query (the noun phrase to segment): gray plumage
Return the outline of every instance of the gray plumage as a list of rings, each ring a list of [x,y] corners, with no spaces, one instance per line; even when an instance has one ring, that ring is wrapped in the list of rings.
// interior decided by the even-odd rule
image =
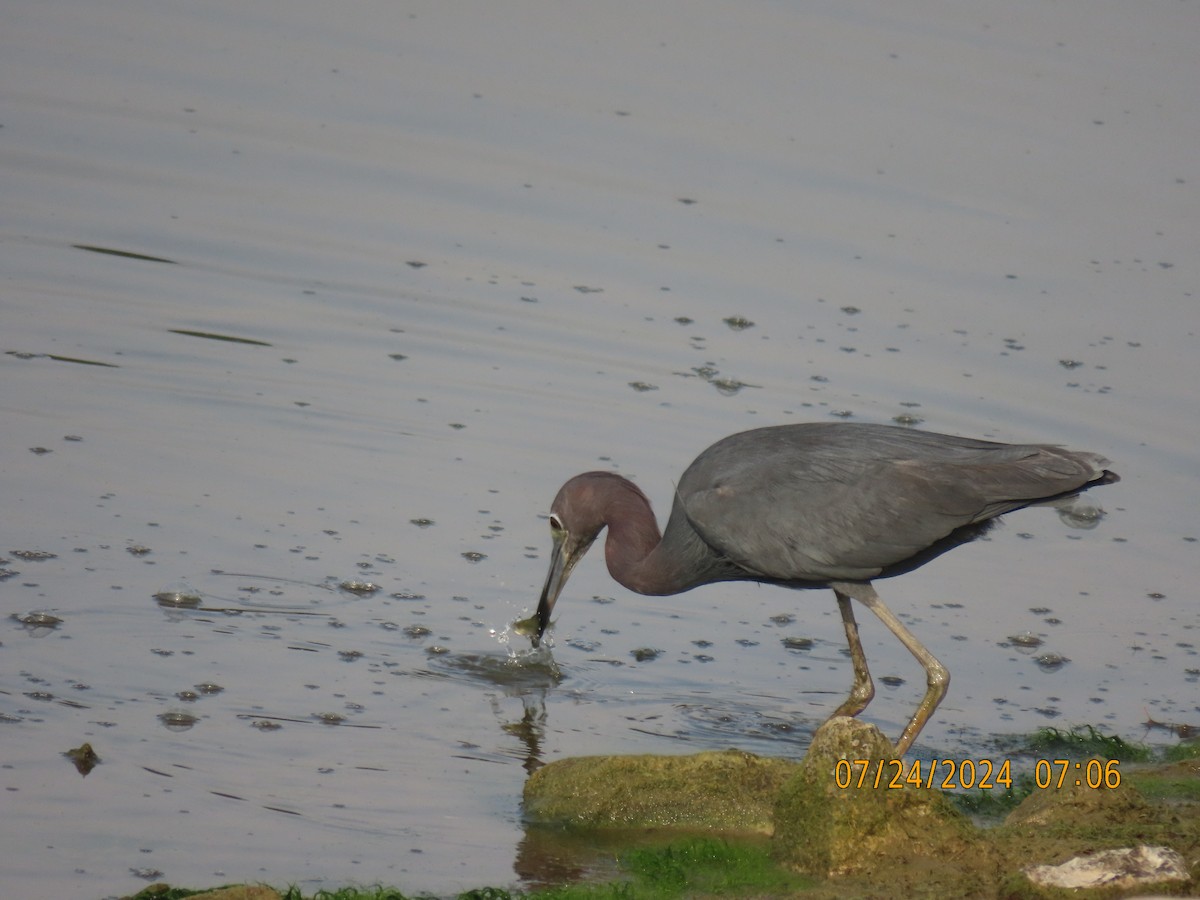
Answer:
[[[1108,461],[1099,456],[1046,445],[1008,445],[888,426],[833,423],[775,426],[735,434],[712,445],[693,462],[681,477],[667,534],[674,538],[672,527],[693,529],[715,556],[730,561],[750,576],[786,581],[870,580],[925,550],[964,526],[977,524],[1029,504],[1072,493],[1103,477]]]

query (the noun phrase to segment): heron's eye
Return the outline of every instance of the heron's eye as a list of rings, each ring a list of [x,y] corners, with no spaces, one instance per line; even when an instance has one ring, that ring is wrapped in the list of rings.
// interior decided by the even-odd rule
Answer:
[[[551,514],[549,518],[551,531],[554,532],[559,532],[566,531],[559,517],[555,514]]]

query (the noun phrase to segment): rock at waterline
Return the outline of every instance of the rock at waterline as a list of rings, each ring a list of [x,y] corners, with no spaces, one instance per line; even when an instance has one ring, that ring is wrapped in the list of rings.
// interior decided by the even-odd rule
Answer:
[[[819,727],[807,755],[781,792],[775,810],[774,855],[781,864],[802,873],[823,877],[898,868],[910,868],[917,863],[928,868],[931,881],[935,881],[938,866],[956,868],[955,859],[970,858],[974,868],[991,853],[965,818],[953,809],[941,792],[903,784],[890,788],[895,748],[876,727],[849,717],[835,717]],[[884,774],[877,788],[873,774],[879,766]],[[864,760],[868,777],[858,786]]]
[[[644,755],[581,757],[558,760],[535,771],[524,787],[524,810],[532,822],[598,828],[660,828],[717,831],[730,834],[771,834],[773,808],[780,789],[797,767],[795,762],[760,757],[734,749],[683,756]]]
[[[1126,781],[1113,788],[1103,786],[1096,788],[1089,787],[1085,779],[1067,778],[1062,786],[1034,791],[1006,817],[1005,824],[1016,827],[1037,828],[1053,824],[1079,826],[1095,829],[1102,826],[1117,825],[1123,826],[1152,819],[1155,814],[1149,803]],[[1093,761],[1102,765],[1105,761],[1095,758],[1078,764],[1080,772],[1086,772]]]

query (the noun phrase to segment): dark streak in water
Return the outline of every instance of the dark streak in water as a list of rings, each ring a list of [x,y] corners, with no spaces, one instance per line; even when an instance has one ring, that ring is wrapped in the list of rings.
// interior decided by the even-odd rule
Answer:
[[[101,247],[93,245],[73,244],[73,248],[101,254],[116,256],[135,260],[155,262],[169,264],[177,264],[174,260],[110,248]]]
[[[118,365],[110,363],[71,357],[53,354],[44,354],[22,351],[9,350],[4,352],[19,359],[26,360],[41,358],[45,358],[57,361],[67,362],[85,365],[118,368]]]
[[[110,363],[92,360],[62,356],[53,354],[45,354],[51,360],[92,366],[109,367],[116,368],[120,366]]]
[[[206,339],[268,347],[273,346],[267,342],[236,336],[183,329],[168,329],[169,332],[182,335],[202,338]]]
[[[382,729],[382,725],[348,723],[344,721],[338,722],[321,721],[317,722],[307,719],[278,716],[243,714],[238,714],[237,719],[246,719],[280,721],[303,725],[321,724],[327,726],[373,730]]]

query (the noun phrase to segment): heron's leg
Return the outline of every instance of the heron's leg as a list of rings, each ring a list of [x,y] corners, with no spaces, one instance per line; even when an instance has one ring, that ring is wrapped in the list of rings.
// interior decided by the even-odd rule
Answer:
[[[843,621],[854,671],[854,682],[849,696],[834,712],[831,716],[857,716],[869,703],[874,695],[874,687],[859,636],[857,623],[854,616],[850,596],[836,589],[835,593]]]
[[[870,583],[839,583],[830,586],[839,594],[847,594],[867,606],[892,632],[922,665],[926,672],[927,690],[920,704],[896,744],[896,755],[901,757],[909,748],[943,698],[948,688],[950,677],[948,670],[929,652],[882,601]]]

